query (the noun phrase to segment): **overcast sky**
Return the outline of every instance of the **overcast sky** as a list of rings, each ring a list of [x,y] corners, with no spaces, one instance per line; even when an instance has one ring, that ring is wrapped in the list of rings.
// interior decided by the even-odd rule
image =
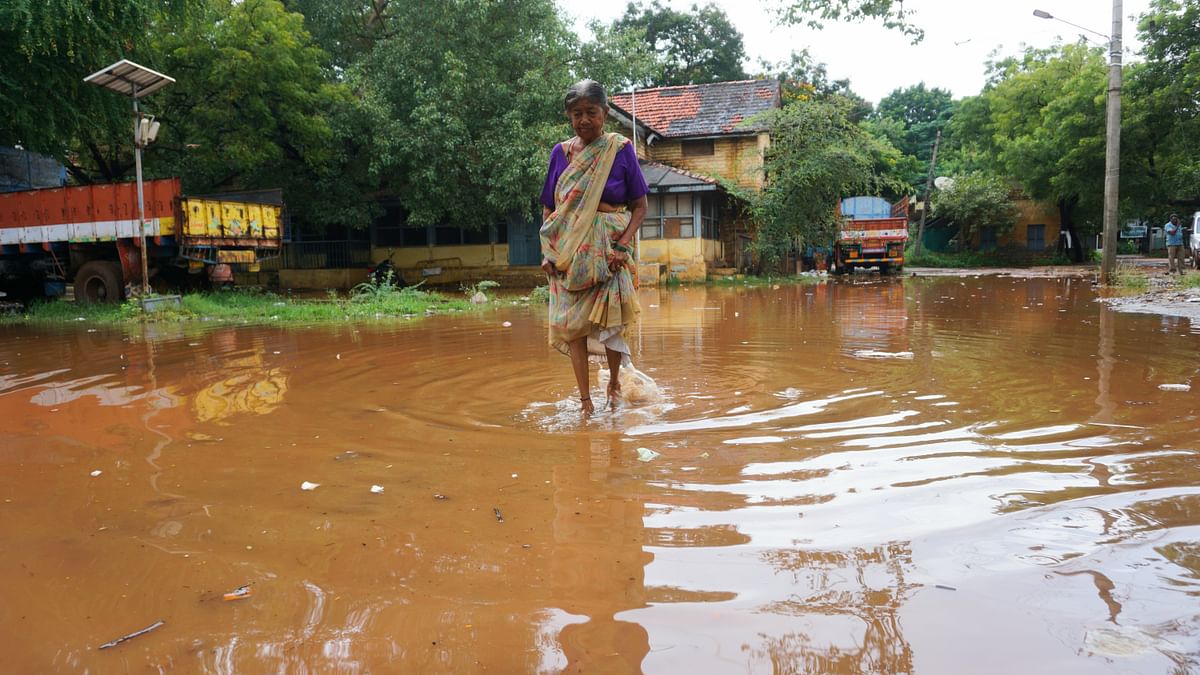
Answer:
[[[909,0],[904,4],[915,12],[914,20],[926,30],[925,40],[914,47],[899,31],[887,31],[874,22],[827,24],[823,30],[777,26],[774,12],[785,0],[715,0],[742,34],[750,60],[745,69],[755,73],[759,57],[775,61],[786,60],[791,51],[808,47],[814,58],[826,63],[833,79],[848,78],[856,92],[875,103],[895,89],[920,82],[950,90],[957,97],[978,94],[984,82],[984,63],[997,47],[1004,56],[1018,53],[1022,43],[1040,47],[1052,44],[1059,36],[1065,41],[1076,41],[1081,31],[1061,22],[1033,17],[1033,9],[1042,9],[1055,16],[1106,35],[1112,28],[1112,3],[1107,0]],[[567,13],[576,18],[578,31],[586,36],[585,26],[590,18],[608,22],[622,14],[626,3],[601,0],[558,0]],[[1136,39],[1136,17],[1146,10],[1150,0],[1124,0],[1122,12],[1126,62],[1141,48]],[[661,0],[664,4],[686,11],[694,0]],[[1105,39],[1089,33],[1090,38],[1102,43]]]

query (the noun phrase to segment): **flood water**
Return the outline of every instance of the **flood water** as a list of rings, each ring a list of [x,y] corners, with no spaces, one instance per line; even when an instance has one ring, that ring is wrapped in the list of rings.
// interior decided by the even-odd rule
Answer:
[[[1114,313],[1100,306],[1088,281],[1061,279],[864,277],[817,285],[730,289],[695,287],[643,290],[643,319],[630,337],[638,365],[659,382],[664,399],[579,422],[569,361],[546,346],[544,309],[518,306],[378,326],[264,327],[0,328],[0,672],[384,673],[1200,673],[1200,327],[1179,319]],[[162,620],[162,627],[108,649],[98,646]],[[1160,390],[1159,385],[1192,383],[1191,392]],[[640,462],[639,447],[660,455]]]

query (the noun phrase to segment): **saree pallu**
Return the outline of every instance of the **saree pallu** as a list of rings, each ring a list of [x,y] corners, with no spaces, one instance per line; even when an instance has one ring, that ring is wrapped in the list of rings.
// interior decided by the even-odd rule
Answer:
[[[549,343],[560,352],[569,353],[568,343],[579,338],[593,337],[610,349],[628,354],[629,350],[622,337],[624,330],[634,319],[639,311],[635,293],[636,264],[633,256],[613,273],[608,268],[608,257],[613,250],[612,244],[628,227],[630,215],[627,211],[597,212],[599,199],[617,151],[627,140],[616,134],[608,134],[590,144],[573,158],[558,180],[555,192],[556,209],[546,220],[540,231],[543,256],[555,264],[558,273],[550,277]]]

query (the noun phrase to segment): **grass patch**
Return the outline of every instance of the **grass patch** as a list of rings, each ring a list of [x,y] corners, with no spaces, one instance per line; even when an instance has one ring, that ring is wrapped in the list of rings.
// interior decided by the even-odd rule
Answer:
[[[924,250],[918,255],[913,247],[905,251],[905,262],[907,266],[942,268],[1011,267],[1024,267],[1071,264],[1067,256],[1054,252],[1034,252],[1018,247],[1000,247],[992,251],[937,252]]]
[[[145,313],[135,299],[119,305],[86,305],[60,301],[34,304],[24,311],[0,317],[0,323],[22,323],[47,324],[83,321],[95,324],[115,325],[145,321],[153,322],[208,321],[262,324],[277,323],[320,323],[324,322],[382,320],[454,311],[464,311],[474,307],[468,301],[449,298],[439,293],[415,288],[398,289],[386,285],[378,287],[368,284],[369,289],[358,287],[346,298],[331,292],[325,299],[296,299],[272,293],[243,290],[183,295],[181,307]]]
[[[1200,288],[1200,273],[1193,272],[1186,273],[1179,278],[1178,286],[1182,289],[1191,289]]]
[[[1140,269],[1133,265],[1122,263],[1117,265],[1113,273],[1113,286],[1123,289],[1133,291],[1146,291],[1150,286],[1150,279],[1148,274],[1144,270]]]
[[[707,283],[711,285],[722,287],[742,286],[751,287],[763,287],[777,285],[798,285],[819,283],[829,278],[822,276],[804,274],[806,275],[792,275],[770,276],[743,275],[741,279],[734,276],[725,276],[712,278]]]

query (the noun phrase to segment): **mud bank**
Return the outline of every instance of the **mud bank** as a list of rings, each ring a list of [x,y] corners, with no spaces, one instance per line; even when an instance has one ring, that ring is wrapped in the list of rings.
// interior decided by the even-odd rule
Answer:
[[[1200,322],[1200,288],[1181,289],[1170,286],[1155,289],[1133,296],[1110,298],[1100,300],[1115,310],[1134,313],[1155,314],[1185,318]]]

